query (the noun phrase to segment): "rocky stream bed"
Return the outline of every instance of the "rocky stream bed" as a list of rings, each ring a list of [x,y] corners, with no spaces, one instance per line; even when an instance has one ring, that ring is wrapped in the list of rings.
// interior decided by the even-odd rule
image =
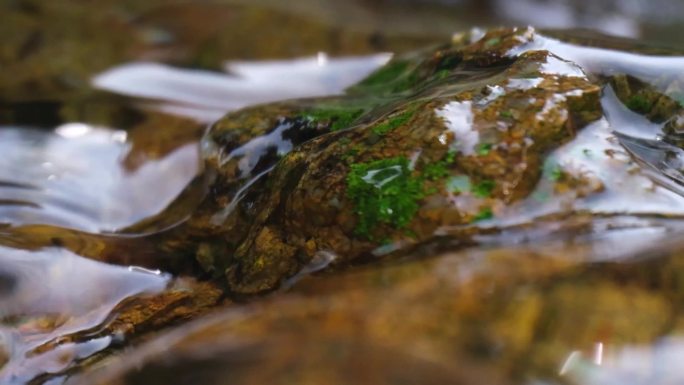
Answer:
[[[559,30],[530,27],[454,28],[454,34],[416,34],[409,24],[381,33],[354,25],[340,26],[324,17],[302,19],[275,6],[262,9],[248,5],[120,3],[116,9],[10,0],[0,30],[26,32],[3,36],[0,54],[0,336],[0,384],[582,384],[676,384],[684,380],[679,362],[684,352],[684,208],[684,55],[679,49],[583,30]],[[231,31],[213,23],[192,24],[199,19],[232,20]],[[233,31],[260,31],[259,38],[244,41]],[[110,35],[87,34],[106,25]],[[243,61],[223,61],[237,51]]]

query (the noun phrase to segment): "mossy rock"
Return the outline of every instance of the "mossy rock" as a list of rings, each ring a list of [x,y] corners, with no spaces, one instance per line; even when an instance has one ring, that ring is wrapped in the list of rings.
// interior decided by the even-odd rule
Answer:
[[[211,186],[209,196],[184,230],[185,244],[207,244],[203,239],[222,240],[226,247],[208,258],[206,252],[200,253],[203,266],[215,274],[225,272],[230,293],[253,294],[271,290],[295,275],[321,251],[337,254],[336,264],[341,265],[373,258],[381,246],[394,243],[409,244],[430,239],[439,226],[463,226],[498,217],[504,207],[529,196],[541,175],[546,154],[573,138],[579,129],[603,116],[599,99],[601,87],[586,77],[548,73],[544,69],[550,61],[574,65],[546,51],[531,50],[513,57],[507,53],[530,37],[530,30],[497,29],[472,43],[467,35],[432,50],[400,57],[340,97],[294,101],[254,107],[229,114],[211,127],[202,143]]]

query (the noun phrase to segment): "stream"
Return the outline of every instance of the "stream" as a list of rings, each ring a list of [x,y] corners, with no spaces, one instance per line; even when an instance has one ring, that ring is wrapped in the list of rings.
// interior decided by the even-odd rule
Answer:
[[[684,381],[684,268],[684,127],[684,57],[678,32],[684,24],[684,8],[677,1],[610,1],[601,6],[585,1],[303,1],[291,5],[273,1],[164,2],[160,0],[91,2],[8,0],[0,2],[0,175],[0,384],[350,384],[674,384]],[[381,72],[396,67],[398,75]]]

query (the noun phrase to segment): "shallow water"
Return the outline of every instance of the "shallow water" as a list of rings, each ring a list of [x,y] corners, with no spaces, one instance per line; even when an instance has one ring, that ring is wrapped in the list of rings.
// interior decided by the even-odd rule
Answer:
[[[90,356],[108,347],[117,336],[100,336],[72,342],[67,341],[68,336],[81,332],[95,330],[109,318],[113,309],[126,298],[137,295],[157,293],[165,289],[171,276],[157,272],[149,272],[129,267],[117,267],[89,260],[59,248],[47,248],[37,251],[28,251],[2,247],[2,277],[4,284],[0,309],[0,317],[3,321],[0,330],[2,338],[5,361],[1,377],[3,383],[22,384],[44,373],[58,373],[68,368],[74,362]],[[53,348],[43,349],[53,344]]]
[[[15,226],[34,224],[46,224],[92,232],[112,232],[131,225],[159,212],[169,204],[199,172],[199,156],[196,143],[184,144],[163,158],[149,161],[134,170],[126,170],[122,165],[122,161],[130,150],[130,146],[126,142],[126,132],[91,126],[86,123],[74,123],[59,125],[53,132],[14,127],[0,127],[0,150],[4,155],[0,165],[3,203],[0,207],[0,214],[3,224]],[[145,194],[152,189],[156,194]]]
[[[233,109],[279,100],[339,94],[391,58],[387,51],[400,51],[449,38],[448,15],[420,34],[412,24],[388,27],[386,43],[355,46],[340,36],[291,52],[240,55],[217,40],[204,39],[202,27],[183,25],[181,14],[216,15],[233,12],[229,7],[208,10],[200,5],[156,9],[132,24],[145,32],[142,54],[117,57],[78,81],[77,72],[59,75],[37,88],[42,95],[24,96],[27,85],[4,80],[15,94],[0,93],[0,366],[0,384],[122,383],[224,383],[228,377],[239,383],[372,383],[519,383],[636,384],[677,383],[684,375],[676,364],[681,356],[681,243],[678,239],[684,229],[681,155],[664,140],[663,125],[629,110],[607,83],[600,97],[604,115],[547,156],[542,177],[529,198],[506,207],[494,207],[495,217],[473,226],[488,230],[472,238],[480,246],[464,249],[449,237],[468,232],[468,226],[439,227],[434,241],[418,246],[400,242],[379,248],[377,256],[412,245],[405,262],[362,267],[336,274],[310,275],[326,268],[337,256],[324,250],[276,294],[250,305],[227,304],[220,313],[157,335],[157,329],[195,317],[193,306],[204,309],[222,303],[218,293],[206,301],[183,305],[207,288],[162,271],[174,269],[173,261],[154,247],[157,235],[186,221],[204,196],[202,153],[199,142],[205,126]],[[542,72],[551,76],[597,78],[627,73],[674,97],[684,57],[643,54],[571,44],[549,36],[529,41],[509,54],[546,48],[561,58],[548,61]],[[521,2],[516,8],[493,0],[499,15],[482,23],[527,21],[529,5],[554,27],[598,26],[625,35],[658,34],[680,19],[662,21],[643,8],[627,7],[586,13],[562,2]],[[453,102],[435,110],[455,135],[467,137],[455,148],[467,154],[481,144],[473,114],[507,92],[538,87],[542,79],[510,79],[478,103]],[[269,146],[284,154],[294,147],[278,130],[223,155],[241,159],[241,178],[252,177],[236,195],[235,203],[265,171],[255,167]],[[588,182],[585,193],[557,188],[557,171]],[[432,3],[419,9],[426,21],[450,6]],[[349,14],[373,16],[375,7],[355,2]],[[194,46],[208,47],[217,58],[190,58]],[[116,354],[140,335],[151,340],[121,356]],[[211,218],[217,224],[226,219],[235,202]],[[387,10],[408,17],[403,5],[387,2]],[[416,38],[406,47],[392,39],[406,35]],[[454,205],[465,204],[462,199],[479,199],[465,194],[454,197]],[[548,119],[552,104],[539,112],[538,120]],[[365,43],[364,25],[339,35],[360,33]],[[256,37],[252,45],[268,46],[268,39]],[[151,315],[139,316],[137,307],[151,310]],[[71,375],[94,364],[82,377]]]

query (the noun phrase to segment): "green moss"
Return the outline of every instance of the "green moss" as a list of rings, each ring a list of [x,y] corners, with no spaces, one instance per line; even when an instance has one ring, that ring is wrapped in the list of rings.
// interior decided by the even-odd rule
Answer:
[[[373,239],[371,233],[377,224],[382,223],[399,228],[405,227],[412,219],[419,208],[418,201],[424,197],[423,179],[413,175],[409,167],[409,160],[404,157],[396,157],[364,163],[353,164],[347,177],[347,196],[355,204],[355,211],[359,218],[356,230],[357,234]]]
[[[500,117],[509,119],[513,118],[513,114],[512,111],[508,110],[504,110],[500,112]]]
[[[485,46],[488,47],[492,47],[500,43],[501,41],[501,39],[497,37],[489,39],[485,42]]]
[[[564,173],[563,169],[557,164],[552,166],[549,170],[548,175],[549,180],[554,181],[558,181],[562,179],[564,174]]]
[[[652,104],[647,98],[639,94],[635,94],[628,99],[625,104],[630,110],[641,113],[645,113],[649,112]]]
[[[371,91],[376,93],[397,92],[408,90],[417,82],[418,78],[409,61],[401,60],[395,60],[378,69],[356,85],[349,89],[350,92],[360,92]]]
[[[491,208],[489,207],[483,207],[485,208],[481,208],[479,212],[477,213],[473,219],[474,222],[493,218],[493,212]]]
[[[472,191],[474,196],[481,198],[485,198],[490,197],[492,192],[495,187],[495,182],[491,180],[484,180],[474,185]]]
[[[443,69],[438,71],[437,71],[433,77],[436,79],[441,80],[447,78],[451,73],[451,71],[447,69]]]
[[[441,163],[435,163],[431,164],[427,164],[423,170],[423,175],[428,179],[432,180],[436,180],[440,179],[449,175],[448,171],[445,166]]]
[[[449,166],[454,162],[455,158],[456,152],[452,151],[449,151],[443,160],[433,163],[427,164],[424,168],[422,174],[423,177],[432,180],[438,180],[449,176]]]
[[[315,109],[307,112],[305,116],[314,121],[322,123],[330,124],[330,131],[336,131],[350,127],[359,116],[363,113],[363,109],[356,109],[352,108],[348,109],[344,108],[323,108],[319,109]]]
[[[492,144],[485,143],[481,143],[477,145],[475,150],[477,154],[481,156],[485,156],[488,155],[492,148]]]
[[[374,126],[372,129],[373,132],[378,135],[383,135],[408,122],[415,113],[415,109],[411,109],[391,117],[387,119],[382,123]]]
[[[525,69],[523,72],[516,74],[516,77],[520,79],[536,79],[544,76],[544,74],[538,70],[529,69]]]
[[[358,145],[354,145],[345,152],[342,156],[343,160],[344,160],[348,163],[352,162],[354,158],[360,154],[362,150],[362,147]],[[349,144],[344,144],[347,145]]]
[[[371,87],[384,85],[398,78],[403,75],[408,71],[409,63],[406,61],[392,61],[371,74],[359,83],[360,86],[366,86]]]
[[[439,68],[441,73],[441,71],[443,71],[447,70],[452,69],[458,65],[461,61],[461,57],[458,55],[451,54],[450,56],[443,57],[440,61],[437,68]]]

